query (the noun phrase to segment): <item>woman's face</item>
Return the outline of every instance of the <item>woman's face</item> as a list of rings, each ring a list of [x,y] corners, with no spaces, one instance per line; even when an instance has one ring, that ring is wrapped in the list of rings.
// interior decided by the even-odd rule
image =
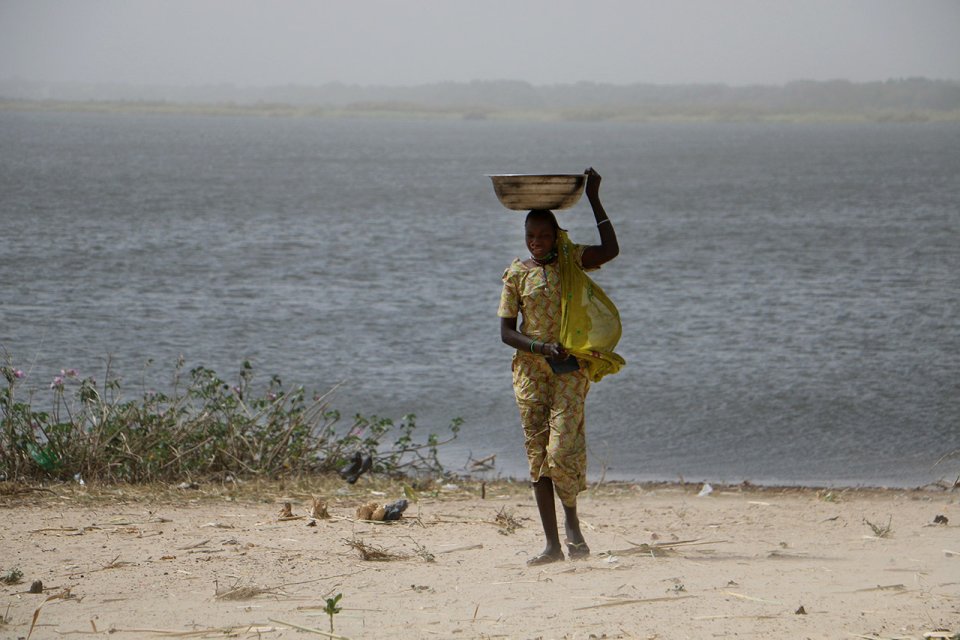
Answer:
[[[557,238],[556,232],[553,226],[549,221],[539,220],[531,220],[526,223],[526,245],[532,256],[537,259],[542,259],[554,250]]]

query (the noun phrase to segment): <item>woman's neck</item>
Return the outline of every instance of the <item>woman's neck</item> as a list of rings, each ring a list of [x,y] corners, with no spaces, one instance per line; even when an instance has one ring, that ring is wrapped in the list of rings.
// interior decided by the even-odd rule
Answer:
[[[557,257],[556,251],[552,251],[547,254],[541,258],[536,257],[531,255],[531,260],[537,264],[543,266],[552,263]]]

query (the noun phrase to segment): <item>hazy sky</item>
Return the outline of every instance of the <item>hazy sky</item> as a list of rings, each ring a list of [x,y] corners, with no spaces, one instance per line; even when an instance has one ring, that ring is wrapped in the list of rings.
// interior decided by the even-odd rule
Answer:
[[[346,83],[399,85],[452,81],[511,79],[546,85],[591,80],[614,83],[673,83],[782,84],[796,79],[869,81],[912,76],[960,80],[960,0],[507,0],[0,0],[0,79],[190,85],[214,83],[253,85]]]

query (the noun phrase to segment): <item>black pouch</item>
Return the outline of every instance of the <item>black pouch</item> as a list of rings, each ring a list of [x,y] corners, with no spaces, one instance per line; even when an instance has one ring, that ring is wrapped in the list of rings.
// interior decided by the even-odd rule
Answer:
[[[566,359],[562,360],[547,359],[548,363],[555,374],[563,374],[578,370],[580,368],[578,360],[572,355],[569,355]]]

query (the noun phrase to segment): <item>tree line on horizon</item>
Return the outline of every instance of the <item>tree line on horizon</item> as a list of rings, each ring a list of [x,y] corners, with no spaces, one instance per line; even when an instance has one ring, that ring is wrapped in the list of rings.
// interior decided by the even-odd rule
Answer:
[[[57,84],[15,80],[0,81],[0,99],[11,100],[86,102],[138,102],[233,105],[241,107],[261,107],[269,105],[358,110],[451,110],[483,116],[499,112],[562,112],[572,116],[596,117],[634,111],[649,113],[715,113],[720,112],[777,113],[960,112],[960,81],[903,78],[872,82],[798,80],[781,85],[759,85],[691,84],[685,85],[631,84],[622,85],[591,82],[544,85],[512,80],[452,82],[407,86],[369,86],[335,83],[316,86],[282,85],[267,87],[241,87],[229,84],[182,86],[107,84]]]

